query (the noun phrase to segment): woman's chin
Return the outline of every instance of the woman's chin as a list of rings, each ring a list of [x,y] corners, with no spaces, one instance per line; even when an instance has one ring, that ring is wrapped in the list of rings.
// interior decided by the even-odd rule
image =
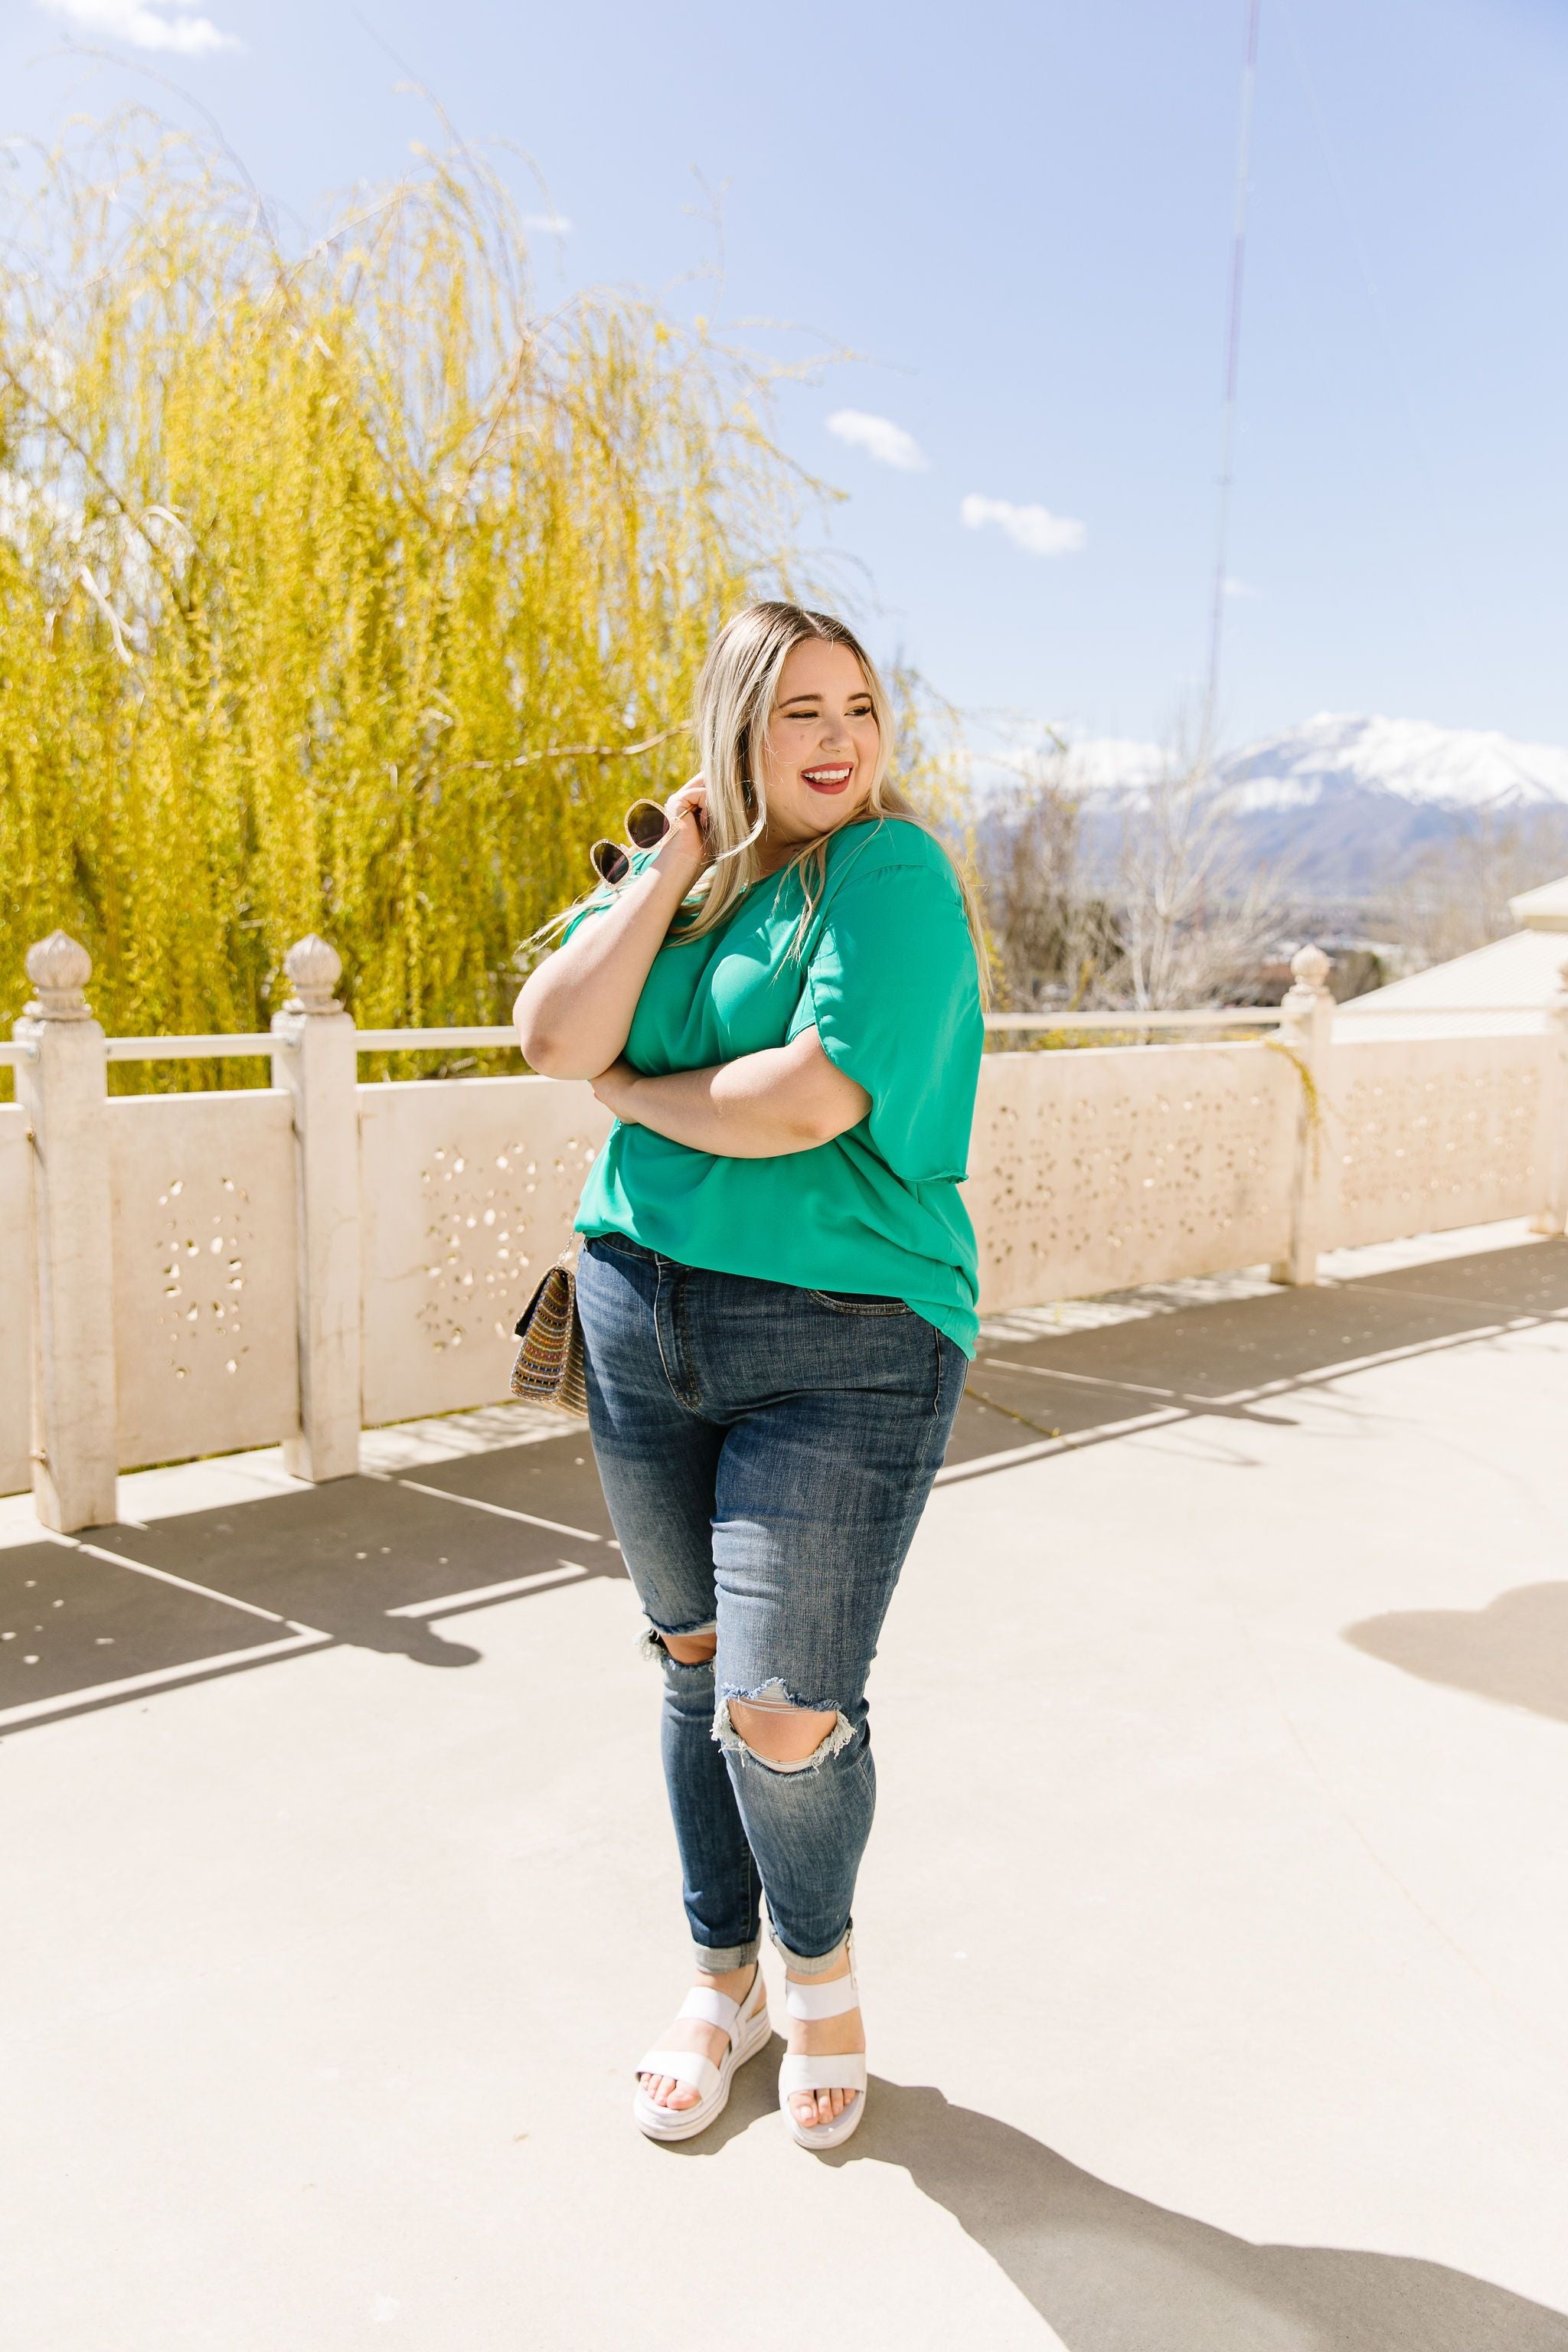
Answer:
[[[847,793],[841,796],[813,793],[809,802],[780,811],[775,801],[770,814],[773,839],[792,853],[870,814],[868,793],[851,795]]]
[[[826,793],[814,793],[811,802],[803,813],[803,830],[808,828],[811,836],[828,833],[856,821],[868,813],[868,794],[852,795],[847,793],[837,796]]]

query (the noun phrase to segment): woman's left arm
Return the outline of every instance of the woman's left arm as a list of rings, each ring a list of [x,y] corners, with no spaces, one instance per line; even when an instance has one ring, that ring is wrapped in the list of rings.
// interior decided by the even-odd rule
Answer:
[[[772,1158],[815,1149],[861,1122],[872,1105],[868,1093],[831,1062],[813,1028],[807,1028],[784,1046],[761,1051],[706,1068],[656,1076],[639,1075],[622,1058],[592,1083],[594,1093],[626,1125],[642,1125],[667,1139],[719,1157]]]

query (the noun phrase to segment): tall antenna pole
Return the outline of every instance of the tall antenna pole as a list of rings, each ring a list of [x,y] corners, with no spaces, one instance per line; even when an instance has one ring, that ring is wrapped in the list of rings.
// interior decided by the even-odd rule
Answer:
[[[1220,467],[1217,484],[1215,550],[1210,619],[1209,656],[1199,745],[1199,761],[1205,764],[1212,754],[1219,689],[1227,572],[1227,550],[1234,445],[1252,121],[1261,0],[1248,0],[1247,44],[1243,73],[1226,335]]]

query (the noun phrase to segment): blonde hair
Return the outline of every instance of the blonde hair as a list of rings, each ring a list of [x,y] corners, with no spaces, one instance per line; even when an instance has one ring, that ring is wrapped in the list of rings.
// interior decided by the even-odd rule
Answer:
[[[715,929],[760,878],[767,821],[766,738],[784,665],[795,645],[811,640],[843,646],[860,667],[877,722],[879,747],[869,794],[860,814],[916,824],[939,845],[953,867],[973,946],[983,1005],[990,1002],[990,957],[983,923],[971,885],[937,833],[889,776],[898,723],[884,682],[857,635],[836,616],[785,602],[760,601],[745,607],[726,623],[710,648],[699,680],[695,728],[714,862],[702,871],[672,929],[672,936],[690,940]],[[800,873],[804,903],[791,951],[803,950],[826,879],[826,854],[832,829],[802,845],[777,872],[793,868]],[[543,944],[584,906],[601,902],[623,885],[606,885],[543,925],[528,945]]]
[[[879,749],[870,791],[859,815],[916,824],[947,850],[889,774],[897,734],[896,718],[885,685],[864,646],[846,624],[832,615],[784,602],[764,601],[747,606],[725,624],[708,654],[699,683],[695,728],[714,861],[694,887],[700,904],[681,922],[679,937],[691,939],[717,928],[762,874],[762,845],[767,824],[766,738],[784,663],[795,646],[810,639],[844,646],[858,663],[878,727]],[[825,882],[826,845],[830,831],[802,845],[784,864],[800,873],[805,902],[794,945],[803,947]],[[989,962],[978,912],[963,875],[954,867],[973,943],[982,991],[985,991]]]

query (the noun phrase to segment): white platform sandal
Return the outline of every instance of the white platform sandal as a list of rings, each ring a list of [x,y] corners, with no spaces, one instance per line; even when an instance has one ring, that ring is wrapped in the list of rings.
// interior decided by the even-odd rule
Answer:
[[[720,2028],[729,2035],[729,2046],[720,2064],[690,2050],[654,2049],[644,2055],[635,2070],[638,2075],[667,2076],[700,2092],[696,2105],[677,2109],[655,2104],[639,2082],[633,2102],[634,2120],[647,2137],[661,2142],[679,2142],[698,2135],[717,2118],[728,2102],[733,2073],[766,2043],[771,2032],[763,1973],[759,1964],[748,1995],[740,2002],[710,1988],[695,1987],[687,1995],[678,2014]]]
[[[863,2052],[830,2055],[786,2054],[782,2063],[779,2082],[779,2102],[786,2125],[796,2143],[819,2153],[841,2146],[858,2128],[865,2110],[868,2084],[867,2060]],[[859,2006],[852,1948],[847,1975],[827,1982],[809,1984],[790,1980],[786,1982],[786,2010],[791,2018],[812,2021],[843,2014]],[[858,2093],[835,2121],[805,2127],[797,2122],[789,2105],[792,2096],[834,2089]]]

